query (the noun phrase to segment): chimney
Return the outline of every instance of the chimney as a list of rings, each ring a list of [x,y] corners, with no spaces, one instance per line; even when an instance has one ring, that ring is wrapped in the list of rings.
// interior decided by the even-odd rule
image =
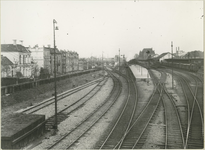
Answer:
[[[23,45],[23,40],[20,40],[21,45]]]
[[[49,47],[47,48],[50,48],[50,44],[46,45]]]
[[[13,43],[13,45],[16,45],[16,40],[14,38]]]

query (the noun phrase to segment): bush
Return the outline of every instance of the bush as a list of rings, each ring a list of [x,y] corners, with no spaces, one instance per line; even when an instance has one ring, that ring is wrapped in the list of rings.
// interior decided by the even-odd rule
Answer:
[[[18,78],[23,77],[23,74],[20,72],[16,72],[16,77]]]
[[[44,68],[41,67],[40,72],[39,78],[42,79],[49,78],[50,76],[48,69]]]

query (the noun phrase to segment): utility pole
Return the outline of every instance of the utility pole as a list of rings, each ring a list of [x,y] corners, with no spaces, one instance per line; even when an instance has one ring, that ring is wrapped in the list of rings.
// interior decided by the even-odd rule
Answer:
[[[120,70],[120,48],[119,50],[119,72]]]
[[[53,128],[53,129],[57,130],[58,126],[57,128],[57,92],[56,77],[56,52],[55,37],[55,30],[59,30],[57,29],[59,28],[55,27],[55,23],[57,23],[55,19],[53,19],[53,28],[54,42],[54,89],[55,93],[54,91],[55,99],[55,122]]]
[[[104,69],[103,56],[103,50],[102,53],[102,68],[104,74]]]
[[[172,58],[172,90],[173,88],[173,42],[171,42],[171,46]]]

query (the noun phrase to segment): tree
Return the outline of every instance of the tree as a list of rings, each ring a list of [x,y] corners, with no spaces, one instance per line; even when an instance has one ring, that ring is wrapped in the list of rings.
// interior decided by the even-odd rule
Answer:
[[[41,67],[40,69],[40,73],[39,78],[42,79],[49,78],[50,77],[49,70],[46,68]]]
[[[16,72],[16,77],[18,78],[23,77],[23,74],[19,71]]]
[[[38,75],[39,70],[40,70],[37,64],[37,63],[32,62],[31,71],[31,77],[36,78]]]
[[[1,64],[1,73],[6,75],[7,78],[10,74],[11,72],[11,67],[9,65],[3,66]]]

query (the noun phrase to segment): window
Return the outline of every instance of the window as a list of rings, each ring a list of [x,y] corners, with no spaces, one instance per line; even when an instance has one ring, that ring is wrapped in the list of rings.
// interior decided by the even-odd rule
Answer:
[[[23,55],[23,64],[25,64],[25,55]]]
[[[19,64],[21,64],[21,54],[19,57]]]

